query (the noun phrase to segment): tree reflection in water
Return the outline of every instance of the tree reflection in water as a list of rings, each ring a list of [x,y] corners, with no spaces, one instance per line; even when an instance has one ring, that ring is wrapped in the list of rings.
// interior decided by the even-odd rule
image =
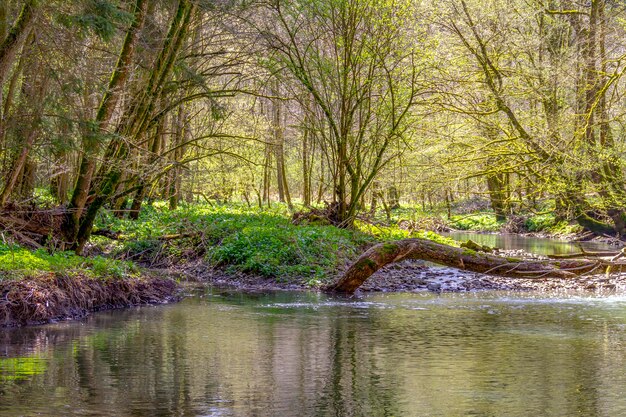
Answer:
[[[244,295],[209,291],[178,304],[96,314],[82,323],[63,323],[46,326],[0,331],[0,415],[109,415],[114,416],[219,415],[238,416],[265,415],[300,416],[499,415],[506,416],[549,415],[623,415],[626,411],[626,401],[621,394],[626,378],[622,371],[625,365],[624,300],[580,298],[556,299],[491,294],[441,295],[398,294],[370,296],[364,299],[330,299],[315,293],[285,293]]]

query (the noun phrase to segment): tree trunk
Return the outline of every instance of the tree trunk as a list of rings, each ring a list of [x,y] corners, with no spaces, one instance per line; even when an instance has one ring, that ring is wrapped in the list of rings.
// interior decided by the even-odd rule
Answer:
[[[149,155],[146,161],[140,162],[150,167],[155,165],[161,153],[162,137],[164,134],[164,129],[166,118],[164,117],[160,119],[151,141],[148,145],[149,151]],[[148,185],[154,181],[150,179],[150,174],[139,177],[139,184],[134,196],[129,214],[129,219],[138,220],[143,202],[146,196]],[[164,107],[164,103],[162,103],[162,107]]]
[[[271,174],[272,156],[271,147],[270,143],[265,145],[264,159],[263,182],[263,201],[267,203],[268,207],[270,206],[270,196]]]
[[[8,27],[8,16],[10,8],[10,0],[5,0],[0,3],[0,40],[3,41],[7,33]]]
[[[284,157],[284,134],[282,124],[282,107],[279,98],[275,98],[272,103],[272,110],[273,124],[272,128],[273,136],[273,148],[276,160],[276,172],[278,196],[281,203],[285,202]],[[277,97],[280,97],[280,88],[277,80],[275,78],[272,88],[273,89],[272,94]]]
[[[41,73],[39,66],[40,62],[34,58],[29,60],[25,70],[26,80],[22,85],[22,95],[19,107],[19,115],[21,124],[18,130],[19,144],[21,148],[14,160],[1,193],[0,194],[0,206],[4,206],[8,201],[18,182],[19,178],[23,176],[25,167],[31,150],[40,133],[40,123],[43,112],[46,93],[49,83],[49,74]]]
[[[198,6],[188,0],[180,0],[177,10],[171,21],[168,34],[151,71],[144,88],[140,88],[138,94],[130,107],[117,131],[119,137],[110,143],[105,156],[105,164],[101,168],[99,178],[103,178],[96,187],[95,197],[81,221],[76,240],[76,252],[80,254],[90,235],[97,213],[114,192],[122,174],[122,165],[130,151],[129,142],[137,141],[145,130],[154,111],[155,106],[171,73],[189,26],[191,18]]]
[[[134,20],[127,32],[115,69],[112,75],[107,89],[101,102],[97,113],[93,132],[87,132],[83,138],[83,155],[77,179],[68,210],[65,227],[65,237],[67,241],[72,242],[76,239],[83,210],[87,201],[97,160],[97,154],[101,148],[100,144],[111,120],[113,113],[122,94],[129,75],[134,56],[135,46],[146,15],[148,0],[137,0],[134,7]]]
[[[506,177],[504,173],[496,172],[487,174],[487,183],[488,191],[492,208],[496,216],[497,221],[506,221]]]
[[[10,7],[9,0],[0,2],[0,41],[3,41],[5,38],[7,30],[8,19],[8,15]],[[3,104],[4,102],[4,80],[0,79],[0,152],[2,152],[3,144],[3,133],[2,133],[5,120]]]
[[[306,208],[311,206],[311,174],[310,170],[311,160],[309,140],[309,126],[306,122],[303,131],[302,148],[302,163],[303,185],[303,190],[302,195],[303,199],[303,203]],[[305,117],[305,122],[309,119]]]
[[[329,291],[352,293],[362,285],[374,272],[388,264],[408,259],[419,259],[463,270],[499,276],[518,278],[572,278],[578,275],[596,270],[603,272],[600,268],[607,265],[601,261],[591,260],[529,261],[507,258],[441,244],[429,240],[414,238],[394,242],[377,244],[361,255],[357,261],[350,266],[337,283],[328,287]]]
[[[0,44],[0,86],[10,70],[17,52],[21,47],[25,41],[31,27],[35,20],[37,9],[36,0],[27,0],[22,7],[21,12],[11,28],[8,34]]]

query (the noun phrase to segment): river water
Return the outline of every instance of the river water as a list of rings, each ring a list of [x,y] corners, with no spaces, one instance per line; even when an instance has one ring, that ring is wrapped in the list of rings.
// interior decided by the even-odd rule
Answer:
[[[333,298],[318,293],[290,292],[243,294],[208,288],[200,290],[179,303],[95,314],[85,320],[12,330],[0,330],[0,416],[8,416],[364,416],[626,416],[626,296],[598,298],[590,295],[477,292],[461,294],[378,294],[357,298]]]
[[[527,252],[543,255],[557,255],[579,253],[581,252],[581,248],[587,251],[616,251],[620,248],[603,242],[590,241],[580,242],[571,242],[548,238],[530,237],[514,234],[499,234],[455,231],[443,234],[458,241],[466,241],[470,239],[477,243],[494,248],[507,249],[522,249]]]

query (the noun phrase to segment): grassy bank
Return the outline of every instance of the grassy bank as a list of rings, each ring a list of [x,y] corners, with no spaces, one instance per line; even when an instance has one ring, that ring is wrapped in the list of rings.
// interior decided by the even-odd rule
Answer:
[[[31,251],[17,246],[2,244],[0,250],[0,326],[9,327],[46,323],[57,320],[82,317],[93,311],[166,301],[174,295],[177,283],[169,279],[145,275],[132,263],[98,256],[94,257],[80,257],[68,252],[49,253],[44,250]]]
[[[430,230],[442,230],[449,229],[466,231],[516,233],[534,233],[549,236],[562,237],[579,233],[583,230],[578,224],[557,218],[554,213],[554,201],[546,201],[541,204],[541,213],[529,212],[508,216],[506,220],[500,222],[493,211],[489,209],[489,201],[472,199],[470,200],[456,202],[449,212],[444,205],[436,205],[427,209],[421,206],[404,205],[388,212],[378,210],[373,220],[390,225],[401,225],[405,223],[409,223],[418,228]]]
[[[157,202],[143,209],[139,220],[120,219],[105,211],[97,218],[96,233],[87,249],[85,257],[43,249],[32,251],[16,246],[0,244],[0,289],[4,295],[0,305],[0,324],[11,325],[44,322],[54,319],[80,316],[94,310],[161,301],[173,295],[176,284],[170,280],[150,277],[145,268],[174,271],[195,272],[201,280],[207,270],[218,270],[226,276],[244,274],[275,283],[317,287],[332,282],[344,268],[368,247],[375,243],[412,237],[422,237],[455,246],[457,242],[424,229],[446,226],[461,230],[500,231],[508,224],[497,221],[492,213],[455,214],[450,220],[405,207],[392,211],[389,219],[366,222],[357,221],[355,230],[339,229],[333,226],[316,224],[292,225],[290,211],[283,205],[276,204],[271,208],[260,209],[239,204],[219,205],[184,205],[171,212],[165,204]],[[558,222],[551,214],[515,219],[526,231],[549,233],[570,233],[571,226]]]
[[[578,224],[574,224],[566,221],[557,219],[553,213],[537,214],[530,214],[510,217],[504,221],[498,221],[494,213],[490,212],[479,212],[466,215],[455,215],[447,222],[452,229],[468,231],[495,232],[524,233],[535,233],[558,237],[572,235],[581,232],[582,228]]]
[[[356,230],[339,229],[333,226],[312,224],[292,225],[290,212],[282,205],[261,209],[232,204],[224,206],[190,205],[172,211],[157,203],[143,212],[138,221],[122,219],[106,214],[99,221],[99,227],[113,230],[120,233],[117,240],[112,241],[106,238],[100,238],[94,241],[99,250],[119,259],[130,260],[150,267],[178,267],[195,262],[230,273],[241,273],[252,274],[278,282],[315,286],[331,282],[345,265],[356,258],[366,247],[381,241],[401,239],[409,236],[443,240],[450,244],[456,243],[430,232],[410,232],[395,226],[377,226],[357,221]]]

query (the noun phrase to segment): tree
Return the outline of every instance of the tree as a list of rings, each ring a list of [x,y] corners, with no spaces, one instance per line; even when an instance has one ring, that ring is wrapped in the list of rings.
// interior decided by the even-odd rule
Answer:
[[[76,242],[79,226],[91,187],[92,177],[96,168],[98,158],[102,147],[100,142],[107,136],[107,130],[119,101],[121,97],[133,63],[134,52],[139,34],[146,16],[147,6],[147,0],[137,0],[133,7],[133,20],[128,30],[115,68],[110,79],[109,84],[100,103],[95,119],[90,125],[83,138],[83,153],[78,175],[68,210],[65,226],[65,239],[69,242]]]
[[[474,2],[459,0],[442,7],[448,10],[442,24],[458,41],[468,60],[466,77],[474,80],[473,84],[482,95],[469,95],[469,100],[458,94],[448,95],[450,108],[482,124],[489,125],[496,134],[487,137],[494,144],[503,144],[509,160],[504,172],[513,172],[539,189],[547,190],[555,196],[565,210],[582,225],[597,232],[624,234],[624,180],[618,148],[612,138],[612,131],[620,124],[621,114],[610,107],[617,105],[614,94],[625,71],[620,59],[610,56],[604,43],[611,32],[615,37],[622,30],[616,26],[610,31],[603,0],[573,8],[569,1],[519,3],[511,10],[509,3],[496,2],[489,8]],[[612,226],[602,224],[594,210],[602,212],[612,220]],[[598,197],[593,202],[584,196],[591,191]],[[487,152],[497,155],[496,146],[485,147]],[[517,20],[504,16],[520,16]]]
[[[81,220],[75,242],[76,253],[81,253],[91,234],[96,214],[114,193],[121,179],[123,171],[122,166],[129,155],[131,143],[136,143],[142,138],[148,127],[157,103],[165,85],[168,80],[175,62],[188,30],[191,18],[197,6],[187,0],[181,0],[171,21],[168,34],[165,39],[148,77],[132,99],[116,129],[116,134],[110,142],[105,152],[104,158],[105,162],[100,168],[98,177],[92,187],[94,198]]]
[[[333,180],[333,197],[337,204],[337,222],[346,227],[351,226],[358,209],[360,200],[380,171],[397,155],[391,154],[392,144],[406,139],[409,128],[413,122],[411,110],[423,92],[419,79],[424,66],[416,45],[419,35],[408,26],[414,17],[410,1],[391,3],[377,0],[335,1],[298,0],[272,2],[267,5],[270,26],[258,27],[272,55],[266,65],[273,73],[283,72],[308,93],[301,97],[301,103],[320,140]]]

